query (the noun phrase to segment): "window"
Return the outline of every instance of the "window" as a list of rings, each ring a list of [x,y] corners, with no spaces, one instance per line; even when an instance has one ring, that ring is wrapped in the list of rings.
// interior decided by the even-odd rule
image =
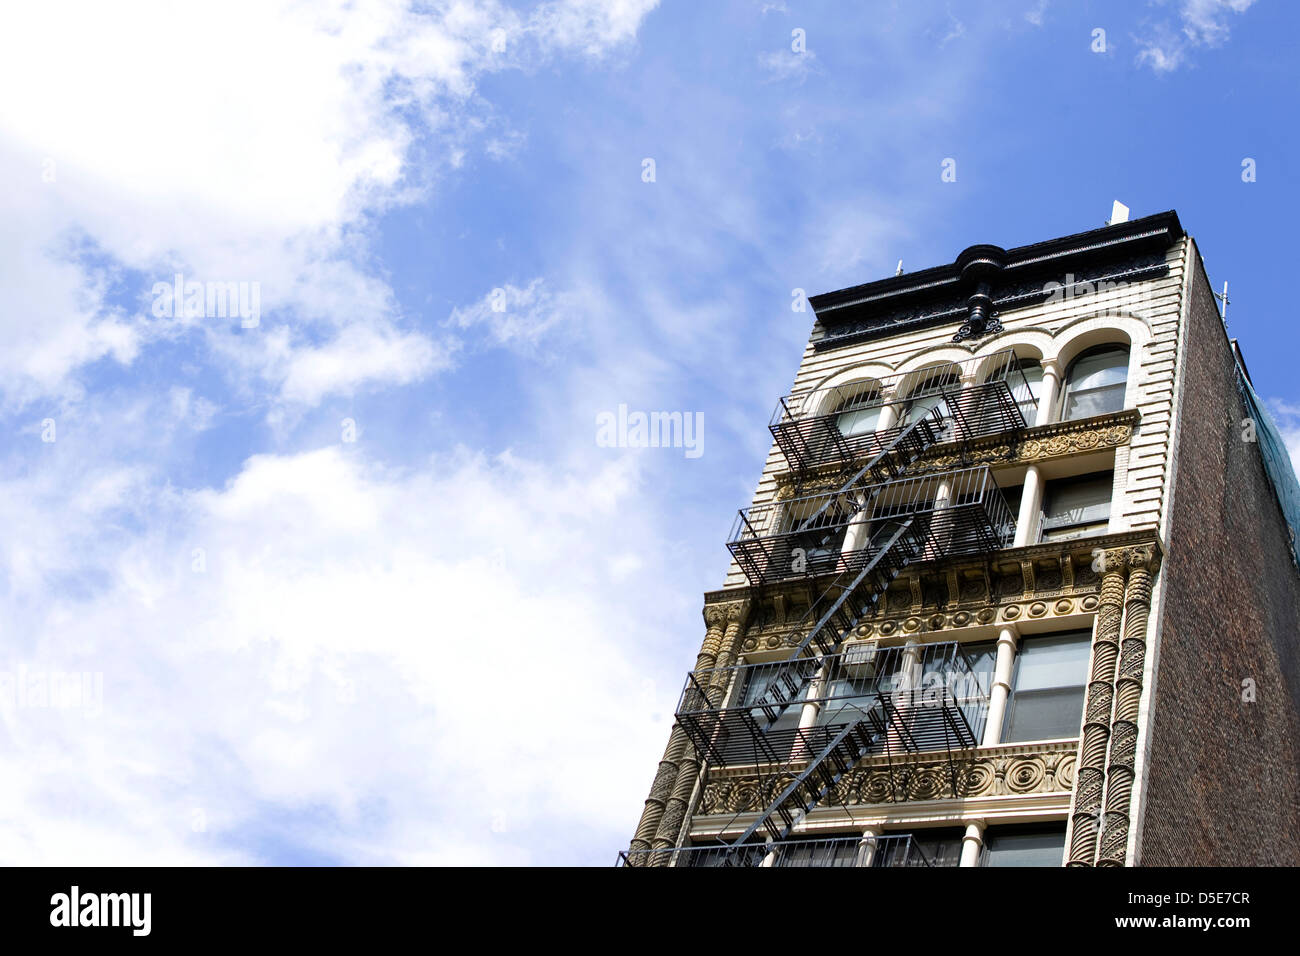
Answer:
[[[911,837],[911,850],[905,865],[901,861],[895,862],[876,863],[876,865],[894,865],[923,866],[925,860],[932,867],[955,867],[959,865],[964,830],[943,828],[914,831]],[[900,854],[905,851],[900,847],[896,852]]]
[[[780,663],[752,668],[747,676],[747,680],[741,700],[741,707],[747,707],[753,705],[765,695],[773,680],[780,671]],[[794,701],[781,715],[770,729],[774,731],[791,731],[798,727],[802,707],[800,703]],[[751,717],[762,726],[767,722],[767,716],[761,708],[755,707],[751,710]],[[775,693],[767,698],[769,703],[780,702],[788,699],[788,694]]]
[[[1010,373],[1007,380],[1013,398],[1016,402],[1027,425],[1032,426],[1036,423],[1037,413],[1037,403],[1040,397],[1043,378],[1043,369],[1038,360],[1029,358],[1020,358]]]
[[[1023,638],[1017,658],[1002,736],[1003,743],[1073,737],[1079,734],[1091,647],[1091,631],[1084,631]]]
[[[790,573],[812,575],[827,573],[837,570],[849,523],[854,515],[855,503],[845,496],[828,501],[824,498],[810,498],[792,502],[783,514],[779,533],[788,536],[785,543],[789,550],[788,556],[780,553],[772,559],[778,568],[784,565]]]
[[[977,743],[982,739],[987,713],[987,696],[991,690],[995,669],[997,649],[996,641],[962,645],[961,651],[970,669],[969,678],[964,671],[950,683],[959,709]]]
[[[1017,524],[1019,520],[1020,508],[1023,497],[1024,484],[999,489],[1007,507],[1007,516],[1008,520],[1000,530],[1004,538],[1009,540],[1014,538]]]
[[[922,377],[918,385],[913,389],[900,417],[900,425],[910,425],[937,407],[943,421],[945,432],[952,415],[951,411],[944,393],[952,394],[960,389],[958,374],[950,369],[942,368],[918,373]]]
[[[1062,420],[1073,420],[1123,409],[1129,359],[1127,347],[1108,345],[1088,350],[1074,360],[1067,373]]]
[[[823,867],[832,868],[860,866],[865,854],[859,839],[828,839],[800,841],[776,850],[777,855],[774,865],[780,867]]]
[[[873,385],[862,385],[862,391],[845,399],[837,408],[836,426],[840,433],[846,437],[850,437],[873,433],[877,430],[884,407],[881,403],[879,391]]]
[[[1047,825],[1001,826],[987,828],[984,837],[984,850],[981,861],[981,866],[996,867],[1054,867],[1062,865],[1065,844],[1066,826],[1063,822]]]
[[[1041,541],[1067,540],[1093,534],[1105,533],[1109,523],[1114,472],[1107,471],[1066,479],[1058,479],[1047,483],[1044,492],[1043,519],[1041,523]]]

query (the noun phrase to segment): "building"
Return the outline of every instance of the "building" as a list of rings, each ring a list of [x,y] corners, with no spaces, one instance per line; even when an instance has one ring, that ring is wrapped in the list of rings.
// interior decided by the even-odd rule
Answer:
[[[793,386],[771,419],[772,448],[752,503],[735,519],[725,586],[704,596],[704,641],[680,697],[674,726],[624,865],[1300,865],[1300,581],[1290,526],[1300,519],[1300,490],[1256,399],[1237,344],[1229,340],[1194,241],[1169,212],[1014,249],[973,245],[952,263],[813,297],[816,320]]]

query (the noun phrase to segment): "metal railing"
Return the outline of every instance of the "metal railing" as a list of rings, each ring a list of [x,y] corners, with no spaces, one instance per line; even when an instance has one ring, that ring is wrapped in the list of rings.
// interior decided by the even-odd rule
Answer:
[[[912,533],[924,542],[921,551],[908,560],[933,560],[944,557],[987,552],[1006,547],[1014,537],[1015,520],[987,465],[910,477],[868,486],[755,505],[739,511],[727,546],[752,584],[763,584],[848,571],[865,565],[878,555],[903,519],[912,518]]]
[[[875,737],[866,752],[911,752],[973,748],[982,736],[988,708],[989,682],[975,670],[959,642],[880,647],[874,642],[854,642],[838,653],[817,657],[792,657],[780,661],[707,669],[689,674],[678,703],[676,718],[697,748],[716,766],[786,762],[818,754],[845,724],[866,718]],[[816,707],[816,720],[806,719],[811,707]]]
[[[751,844],[737,850],[728,844],[696,845],[663,849],[630,850],[619,853],[617,866],[648,866],[707,867],[742,866],[782,868],[793,867],[871,867],[884,868],[929,867],[936,865],[930,855],[908,834],[890,834],[874,837],[859,836],[771,841]]]
[[[826,464],[844,464],[875,454],[920,414],[937,407],[941,424],[940,441],[966,440],[1024,427],[1036,417],[1037,401],[1015,353],[1010,351],[874,378],[782,397],[768,425],[789,466],[798,472]]]

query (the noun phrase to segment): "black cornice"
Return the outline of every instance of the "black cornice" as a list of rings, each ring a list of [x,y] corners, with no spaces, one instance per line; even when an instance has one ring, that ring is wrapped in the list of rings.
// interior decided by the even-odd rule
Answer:
[[[819,350],[940,324],[963,323],[954,338],[958,341],[1000,330],[996,315],[1002,310],[1022,307],[1048,298],[1047,282],[1062,282],[1073,272],[1077,281],[1138,281],[1165,273],[1164,251],[1185,235],[1176,213],[1172,211],[1008,250],[991,245],[973,245],[962,252],[953,263],[811,297],[809,301],[826,336],[815,344]]]

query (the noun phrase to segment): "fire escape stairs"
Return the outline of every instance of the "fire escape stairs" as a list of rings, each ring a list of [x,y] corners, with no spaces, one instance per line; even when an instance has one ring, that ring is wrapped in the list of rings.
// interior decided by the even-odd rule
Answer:
[[[759,698],[739,715],[755,744],[755,763],[780,761],[766,735],[816,676],[822,657],[837,653],[862,618],[873,610],[897,575],[923,550],[924,537],[914,530],[914,518],[904,517],[885,543],[860,570],[849,568],[834,580],[808,613],[829,599],[830,603],[784,665],[776,672]],[[727,861],[733,865],[757,865],[766,851],[749,841],[761,827],[773,841],[785,840],[802,815],[812,809],[848,770],[852,769],[886,730],[888,705],[880,698],[867,713],[840,728],[736,841]],[[909,426],[845,482],[833,496],[794,530],[802,531],[813,525],[833,502],[847,503],[854,514],[868,512],[883,483],[901,476],[941,435],[937,411],[933,411]],[[712,719],[682,724],[701,754],[718,759],[718,736],[723,733],[722,714],[692,675],[690,680]],[[817,742],[801,729],[796,753],[808,754]],[[762,714],[762,723],[753,714],[756,710]]]

